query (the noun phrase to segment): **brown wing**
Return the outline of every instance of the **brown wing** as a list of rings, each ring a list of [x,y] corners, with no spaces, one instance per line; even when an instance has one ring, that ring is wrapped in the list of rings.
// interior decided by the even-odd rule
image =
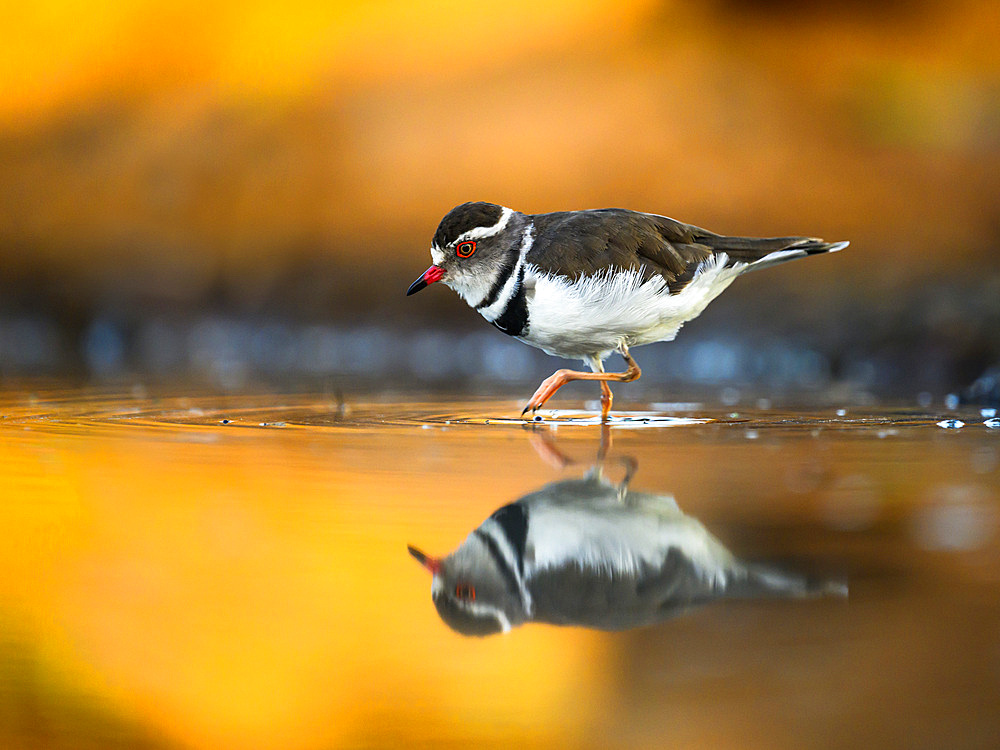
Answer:
[[[698,240],[696,233],[705,231],[663,217],[620,209],[602,209],[587,211],[535,215],[535,242],[526,259],[546,271],[574,276],[591,276],[611,267],[642,271],[644,278],[660,275],[671,285],[688,275],[703,261],[711,256],[712,249]]]
[[[612,208],[584,211],[543,214],[533,216],[535,227],[535,242],[526,259],[545,271],[573,276],[591,276],[611,267],[640,270],[646,279],[658,274],[665,279],[671,291],[677,291],[690,281],[699,265],[717,253],[726,252],[729,263],[737,262],[752,263],[774,251],[801,245],[809,238],[798,237],[766,238],[728,237],[657,215]]]

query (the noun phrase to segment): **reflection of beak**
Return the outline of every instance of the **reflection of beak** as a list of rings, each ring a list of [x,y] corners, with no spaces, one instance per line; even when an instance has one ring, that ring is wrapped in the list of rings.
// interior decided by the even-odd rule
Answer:
[[[441,559],[428,556],[424,553],[411,545],[408,545],[407,548],[410,554],[424,567],[433,574],[437,574],[441,566]]]
[[[409,287],[406,294],[408,296],[420,291],[428,285],[439,281],[444,275],[444,269],[433,264],[417,279]]]

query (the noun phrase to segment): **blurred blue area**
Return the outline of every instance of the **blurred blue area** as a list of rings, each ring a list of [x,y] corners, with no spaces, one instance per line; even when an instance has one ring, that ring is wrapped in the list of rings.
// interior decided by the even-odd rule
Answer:
[[[33,304],[0,303],[0,377],[50,375],[112,381],[120,379],[201,381],[226,390],[258,385],[336,385],[344,390],[388,387],[473,393],[520,392],[560,367],[583,365],[549,356],[493,329],[446,288],[415,299],[403,296],[407,278],[376,275],[377,289],[367,288],[358,276],[350,295],[326,281],[351,277],[331,267],[308,277],[327,286],[307,294],[295,283],[283,294],[252,307],[224,301],[189,305],[110,297],[96,309],[51,297],[32,296]],[[624,392],[663,401],[665,384],[675,391],[687,388],[726,389],[724,401],[732,401],[733,389],[759,395],[838,389],[857,398],[900,398],[929,403],[962,392],[1000,359],[1000,274],[911,287],[886,294],[841,282],[834,286],[805,274],[791,278],[778,272],[738,283],[679,333],[677,340],[641,347],[634,352],[644,374]],[[612,369],[622,366],[615,355],[607,364]],[[569,392],[588,393],[585,386],[576,385]]]
[[[490,392],[523,389],[568,363],[523,344],[484,325],[480,330],[458,330],[428,327],[410,331],[366,323],[358,326],[309,323],[219,315],[126,321],[101,315],[84,328],[77,342],[65,336],[52,319],[40,316],[0,320],[0,376],[76,373],[97,381],[130,378],[197,380],[228,391],[257,384],[328,383],[331,378],[350,388],[406,387],[417,390],[479,391]],[[933,392],[935,401],[946,393],[950,385],[942,376],[925,379],[920,387],[910,387],[903,367],[859,352],[838,358],[796,337],[764,333],[746,337],[721,332],[691,333],[676,341],[642,347],[634,352],[645,376],[627,388],[630,396],[664,397],[661,387],[718,389],[723,403],[739,403],[744,388],[748,395],[776,392],[797,393],[846,385],[855,396],[886,390],[915,398],[918,392]],[[621,365],[614,356],[607,365],[615,369]]]

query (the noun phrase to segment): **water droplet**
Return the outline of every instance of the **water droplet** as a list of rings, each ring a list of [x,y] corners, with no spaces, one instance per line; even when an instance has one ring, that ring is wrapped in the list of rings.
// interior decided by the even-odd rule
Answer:
[[[958,394],[950,393],[945,396],[944,403],[946,408],[951,409],[956,409],[959,405],[959,398]]]
[[[224,425],[230,424],[230,420],[228,419],[223,419],[219,422]]]
[[[982,408],[980,411],[981,416],[984,418],[991,418],[996,417],[997,413],[997,408]]]
[[[846,415],[846,409],[842,408],[840,408],[835,411],[836,415],[841,417]]]
[[[946,419],[948,420],[943,420],[936,423],[939,427],[947,429],[956,429],[964,427],[966,425],[963,421],[956,419]]]

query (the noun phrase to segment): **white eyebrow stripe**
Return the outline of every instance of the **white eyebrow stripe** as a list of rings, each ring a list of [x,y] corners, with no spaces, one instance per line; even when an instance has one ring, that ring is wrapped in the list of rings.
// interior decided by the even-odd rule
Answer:
[[[461,242],[469,240],[477,240],[493,236],[501,232],[506,226],[514,212],[509,208],[503,207],[502,214],[497,223],[489,227],[476,227],[465,232],[458,237],[452,244],[456,245]]]
[[[503,612],[498,609],[495,613],[497,619],[504,633],[510,632],[511,628],[511,624],[509,620]]]
[[[463,600],[462,605],[468,612],[480,618],[486,616],[496,619],[503,632],[506,633],[510,631],[512,627],[510,620],[502,609],[496,605],[481,603],[475,601]]]

